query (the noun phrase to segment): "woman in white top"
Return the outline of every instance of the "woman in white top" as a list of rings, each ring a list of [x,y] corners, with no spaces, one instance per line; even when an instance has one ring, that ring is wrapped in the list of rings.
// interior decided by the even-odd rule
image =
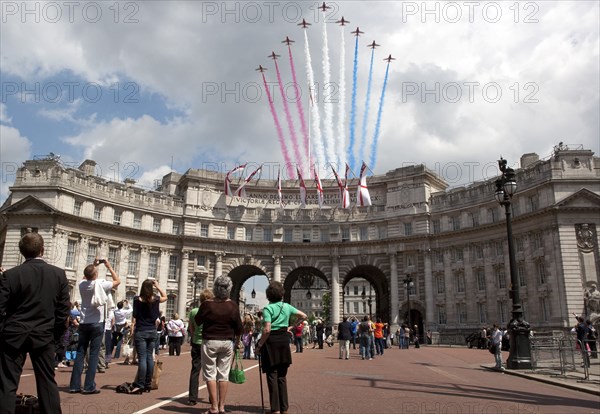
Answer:
[[[182,345],[185,332],[185,326],[183,321],[179,317],[178,313],[175,313],[172,318],[167,324],[167,328],[169,337],[169,355],[171,356],[175,355],[179,356],[181,352],[181,345]]]

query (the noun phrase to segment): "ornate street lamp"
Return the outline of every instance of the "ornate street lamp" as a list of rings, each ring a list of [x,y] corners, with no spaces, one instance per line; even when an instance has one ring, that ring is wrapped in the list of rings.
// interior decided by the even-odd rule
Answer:
[[[251,293],[251,298],[254,299],[256,298],[256,292],[254,286],[255,288],[255,276],[253,276],[253,289]]]
[[[512,300],[512,318],[508,325],[508,329],[510,341],[510,349],[507,364],[507,369],[531,369],[532,365],[531,361],[530,326],[523,318],[523,313],[520,299],[518,278],[512,231],[511,214],[511,200],[517,189],[517,184],[515,180],[515,173],[513,169],[507,166],[507,161],[502,158],[498,162],[499,168],[502,174],[496,181],[496,187],[495,198],[505,209],[509,257],[509,261],[511,284],[510,296]]]
[[[363,289],[361,295],[361,297],[363,301],[363,306],[366,310],[366,305],[368,302],[369,312],[369,317],[372,318],[372,302],[371,289],[371,285],[369,285],[369,290],[368,301],[366,301],[367,298],[365,286],[363,284]]]
[[[200,272],[195,272],[191,280],[191,282],[193,286],[193,299],[194,307],[200,306],[199,305],[198,292],[202,289],[203,285],[204,278],[205,276]]]
[[[298,281],[301,287],[305,289],[307,289],[306,297],[307,301],[312,299],[312,293],[310,292],[310,288],[313,284],[315,279],[315,277],[313,273],[309,271],[305,271],[298,277]]]
[[[411,330],[412,329],[411,318],[411,314],[410,295],[410,291],[414,285],[414,281],[412,279],[410,274],[407,274],[405,279],[403,281],[404,284],[406,289],[407,294],[407,298],[408,320],[408,326]]]

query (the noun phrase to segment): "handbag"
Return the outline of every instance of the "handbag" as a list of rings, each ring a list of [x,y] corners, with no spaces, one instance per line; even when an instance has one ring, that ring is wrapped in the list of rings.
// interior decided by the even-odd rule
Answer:
[[[16,395],[16,399],[15,414],[33,414],[40,413],[40,409],[37,397],[20,393]]]
[[[229,373],[229,382],[236,384],[241,384],[246,381],[245,372],[244,374],[243,366],[239,360],[239,353],[237,349],[235,351],[234,360]]]
[[[163,361],[157,360],[154,365],[153,375],[152,376],[151,389],[154,390],[158,389],[160,376],[162,372]]]
[[[496,349],[497,345],[491,345],[489,348],[489,352],[492,354],[495,354],[496,353]]]

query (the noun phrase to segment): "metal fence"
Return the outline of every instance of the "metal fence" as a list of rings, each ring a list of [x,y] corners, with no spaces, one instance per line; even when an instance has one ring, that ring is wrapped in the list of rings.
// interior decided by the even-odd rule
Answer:
[[[555,375],[565,376],[570,372],[578,372],[583,374],[585,380],[590,380],[589,369],[590,365],[589,354],[586,343],[583,344],[571,335],[566,335],[562,336],[538,337],[531,338],[531,346],[532,370],[545,371],[550,374]],[[583,346],[587,351],[581,352]]]

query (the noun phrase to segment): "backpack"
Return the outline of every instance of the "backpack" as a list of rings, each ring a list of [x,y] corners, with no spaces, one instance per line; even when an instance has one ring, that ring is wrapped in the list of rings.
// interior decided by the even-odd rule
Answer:
[[[98,280],[94,281],[94,293],[91,300],[91,306],[97,308],[103,306],[107,303],[108,298],[106,292],[102,286],[102,281],[98,285]]]
[[[361,336],[365,337],[369,336],[370,332],[370,326],[369,322],[361,322],[359,325],[359,326],[358,330]]]

